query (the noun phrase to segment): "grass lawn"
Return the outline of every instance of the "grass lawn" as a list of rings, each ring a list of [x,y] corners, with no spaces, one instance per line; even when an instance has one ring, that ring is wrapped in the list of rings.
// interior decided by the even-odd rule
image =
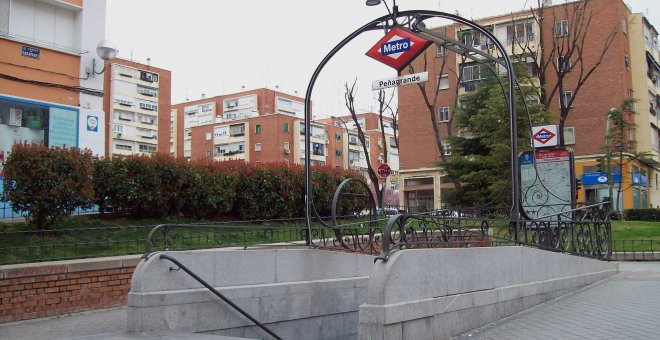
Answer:
[[[660,252],[660,222],[644,221],[612,221],[613,249],[614,252],[629,251],[649,251]]]
[[[305,236],[305,219],[274,220],[266,221],[204,221],[182,218],[146,219],[103,219],[96,216],[91,215],[72,217],[57,224],[48,231],[37,231],[23,222],[0,223],[0,265],[18,263],[135,254],[147,253],[147,238],[152,229],[160,224],[196,224],[188,227],[161,228],[152,240],[156,250],[163,250],[166,243],[174,250],[222,247],[240,247],[253,245],[283,242],[287,243],[303,241]],[[366,218],[361,217],[350,219],[358,222]],[[329,230],[325,237],[331,237],[335,235]],[[317,239],[320,235],[314,234],[312,238]],[[368,230],[357,225],[356,228]]]
[[[155,245],[161,248],[165,241],[176,246],[171,249],[187,249],[252,245],[279,242],[295,242],[303,240],[305,225],[303,219],[262,222],[228,221],[204,221],[182,218],[148,219],[103,219],[93,215],[72,217],[55,225],[50,231],[37,232],[23,222],[0,223],[0,265],[16,263],[135,254],[147,253],[147,235],[158,224],[211,224],[215,226],[202,226],[198,225],[193,228],[176,228],[166,233],[159,233],[155,238]],[[634,221],[612,221],[613,251],[660,251],[660,222]],[[506,221],[491,221],[492,232],[506,232]],[[358,228],[357,234],[368,232],[368,228]],[[384,229],[386,219],[379,222],[380,229]],[[333,235],[330,229],[326,237]],[[321,235],[312,235],[315,240]],[[344,219],[341,223],[349,222]],[[349,231],[346,236],[352,235]]]

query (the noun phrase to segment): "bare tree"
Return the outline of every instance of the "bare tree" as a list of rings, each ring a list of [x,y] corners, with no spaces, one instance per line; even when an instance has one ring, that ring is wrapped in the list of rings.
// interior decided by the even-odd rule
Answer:
[[[379,178],[371,165],[369,153],[367,146],[365,134],[358,120],[356,110],[354,105],[355,99],[355,87],[357,82],[357,78],[349,88],[348,83],[345,83],[345,104],[357,129],[358,138],[363,149],[365,155],[367,166],[367,173],[372,183],[376,197],[381,198],[381,190],[379,184]]]
[[[518,61],[526,61],[528,57],[532,59],[532,66],[539,79],[540,85],[539,101],[549,110],[557,95],[559,98],[560,108],[559,131],[563,131],[564,124],[570,113],[572,105],[581,89],[593,73],[602,63],[617,33],[616,27],[611,30],[602,41],[602,45],[598,50],[595,60],[585,59],[586,48],[585,44],[590,34],[594,33],[591,29],[592,20],[598,15],[590,6],[590,1],[583,1],[563,4],[560,10],[552,10],[553,33],[551,43],[546,45],[544,30],[544,25],[547,13],[542,0],[537,0],[538,9],[529,9],[539,30],[539,45],[531,43],[531,37],[517,33],[516,20],[512,17],[513,32],[512,45],[519,47],[519,52],[514,52],[514,58]],[[550,83],[548,79],[548,74],[556,75],[556,83]],[[571,97],[567,98],[563,95],[569,89],[572,93]],[[574,79],[569,82],[566,77],[570,74],[575,74]],[[564,145],[563,132],[559,141]]]
[[[381,135],[383,143],[383,151],[384,155],[383,162],[388,164],[388,148],[386,136],[385,131],[385,127],[383,115],[388,111],[393,112],[393,110],[391,107],[395,92],[393,90],[388,100],[385,92],[382,88],[378,93],[378,99],[377,99],[379,106],[378,112]],[[395,138],[396,140],[396,131],[394,131]]]

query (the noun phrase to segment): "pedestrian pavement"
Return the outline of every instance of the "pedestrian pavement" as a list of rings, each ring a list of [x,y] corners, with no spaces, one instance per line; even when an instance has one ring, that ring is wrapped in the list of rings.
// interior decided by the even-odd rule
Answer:
[[[608,339],[660,339],[660,262],[621,262],[619,274],[579,290],[464,334],[456,338],[461,340],[472,339],[484,340],[489,339]]]
[[[607,279],[462,335],[456,338],[463,340],[470,339],[603,339],[660,339],[660,262],[619,262],[620,273]],[[73,340],[92,339],[108,340],[131,339],[159,339],[163,340],[194,339],[208,340],[232,339],[236,338],[198,334],[158,333],[126,333],[127,316],[126,307],[121,307],[73,314],[61,316],[0,324],[0,340],[31,339],[69,339]]]

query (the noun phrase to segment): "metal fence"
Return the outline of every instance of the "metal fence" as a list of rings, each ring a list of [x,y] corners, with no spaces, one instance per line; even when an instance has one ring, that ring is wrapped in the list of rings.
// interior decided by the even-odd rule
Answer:
[[[312,225],[310,234],[302,218],[294,219],[214,222],[210,223],[146,225],[72,228],[33,231],[27,230],[14,230],[10,225],[0,229],[0,265],[34,262],[148,253],[161,250],[183,250],[228,247],[275,247],[306,246],[307,240],[316,248],[379,255],[384,258],[393,250],[406,248],[469,247],[495,246],[520,244],[585,256],[605,258],[628,261],[660,260],[659,241],[647,240],[613,240],[608,243],[610,233],[602,222],[585,221],[560,224],[532,222],[518,223],[518,241],[514,239],[515,228],[505,216],[503,211],[451,210],[440,210],[432,212],[417,214],[363,216],[359,214],[337,218],[338,225],[333,227],[328,218]]]

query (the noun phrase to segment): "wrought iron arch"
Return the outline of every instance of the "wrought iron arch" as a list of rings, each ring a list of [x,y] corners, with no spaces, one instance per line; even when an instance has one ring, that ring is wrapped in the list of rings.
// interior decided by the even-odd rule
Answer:
[[[344,46],[363,33],[376,30],[387,30],[395,26],[407,26],[417,33],[426,27],[422,21],[433,18],[448,19],[470,27],[490,39],[501,54],[503,59],[503,66],[507,69],[508,79],[508,95],[507,100],[509,109],[511,144],[511,181],[512,199],[510,216],[512,220],[517,220],[520,216],[520,191],[518,161],[518,144],[516,139],[517,133],[515,95],[515,75],[513,71],[513,65],[504,47],[491,32],[482,26],[472,21],[453,14],[435,11],[423,10],[415,10],[398,12],[395,6],[394,12],[371,21],[350,34],[340,42],[325,56],[312,75],[305,93],[305,146],[310,144],[310,130],[311,116],[309,112],[312,94],[317,78],[325,66]],[[311,155],[309,147],[305,147],[305,223],[308,231],[307,244],[311,246],[311,238],[312,232],[311,228],[314,200],[312,194],[312,184]]]

